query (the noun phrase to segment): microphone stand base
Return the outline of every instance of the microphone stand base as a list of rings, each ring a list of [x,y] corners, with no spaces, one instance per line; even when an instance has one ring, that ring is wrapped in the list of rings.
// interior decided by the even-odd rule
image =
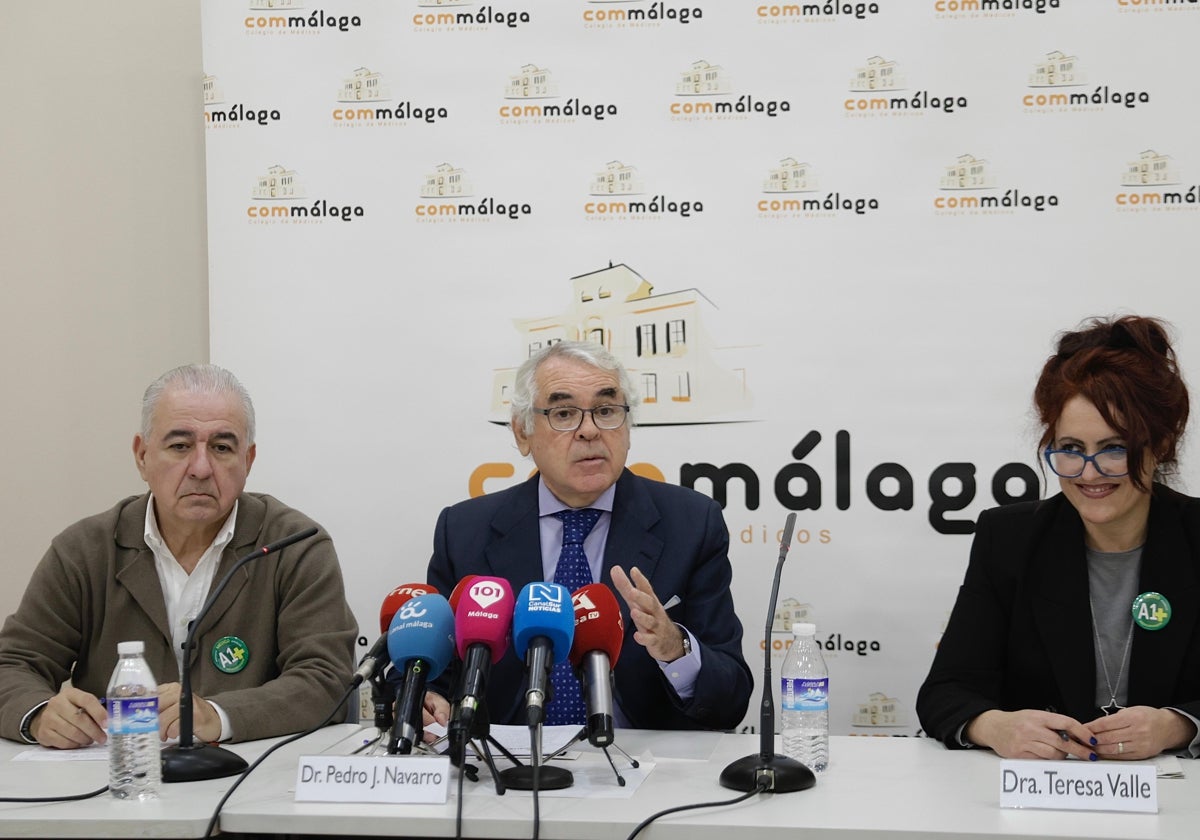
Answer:
[[[557,790],[569,788],[573,785],[573,776],[570,771],[557,766],[543,765],[538,768],[539,773],[538,790]],[[519,765],[514,767],[507,768],[500,772],[500,777],[508,788],[516,790],[532,790],[534,767],[526,765]]]
[[[816,777],[812,770],[802,763],[777,753],[765,759],[761,754],[754,754],[737,760],[725,767],[719,778],[720,785],[734,790],[749,792],[760,788],[760,778],[767,781],[766,792],[785,793],[809,789],[816,784]]]
[[[239,755],[221,747],[200,743],[194,743],[190,746],[172,745],[161,750],[162,766],[162,781],[166,783],[195,781],[227,777],[239,774],[247,768],[247,762]]]

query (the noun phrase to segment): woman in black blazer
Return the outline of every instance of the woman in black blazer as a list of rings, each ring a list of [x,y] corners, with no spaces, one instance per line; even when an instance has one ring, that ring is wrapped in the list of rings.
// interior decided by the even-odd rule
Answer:
[[[1056,354],[1046,361],[1033,396],[1043,429],[1038,451],[1059,480],[1061,493],[1049,499],[985,511],[978,520],[969,566],[934,662],[917,698],[917,711],[924,730],[952,748],[981,745],[1009,758],[1145,759],[1166,750],[1189,748],[1195,755],[1200,712],[1200,501],[1176,493],[1157,481],[1175,469],[1178,444],[1188,419],[1189,400],[1164,323],[1129,315],[1115,320],[1096,319],[1060,338]]]

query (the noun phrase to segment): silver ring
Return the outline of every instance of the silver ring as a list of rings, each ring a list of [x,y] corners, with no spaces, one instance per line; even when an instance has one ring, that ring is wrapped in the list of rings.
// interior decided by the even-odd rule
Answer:
[[[1117,749],[1118,754],[1123,754],[1124,750],[1124,746],[1123,742],[1118,742],[1118,751]]]

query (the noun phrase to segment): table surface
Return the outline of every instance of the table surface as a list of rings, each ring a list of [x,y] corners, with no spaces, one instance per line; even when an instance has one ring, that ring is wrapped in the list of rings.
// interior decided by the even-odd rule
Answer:
[[[999,758],[987,751],[949,751],[929,739],[836,736],[831,739],[831,764],[812,789],[795,793],[758,795],[739,805],[681,812],[660,818],[638,836],[644,840],[724,840],[736,832],[737,839],[778,838],[781,829],[804,829],[803,837],[842,840],[875,840],[924,837],[993,840],[1000,838],[1193,838],[1200,823],[1200,765],[1184,759],[1185,779],[1159,779],[1159,814],[1133,814],[999,809]],[[454,837],[457,791],[452,781],[450,801],[441,805],[402,805],[306,803],[293,802],[298,756],[343,753],[371,732],[346,725],[329,728],[276,752],[244,782],[221,813],[222,830],[250,833]],[[637,757],[652,757],[654,768],[630,799],[540,797],[542,839],[584,840],[626,837],[645,817],[671,806],[732,799],[738,794],[719,786],[718,775],[726,763],[758,750],[758,736],[620,731],[616,742]],[[46,804],[0,804],[0,837],[200,837],[217,802],[233,782],[232,778],[163,786],[159,801],[146,803],[116,801],[106,794],[87,801]],[[106,762],[13,762],[22,745],[0,742],[0,787],[8,796],[79,793],[107,783]],[[531,838],[533,806],[529,792],[512,791],[497,797],[485,769],[478,783],[465,782],[463,836],[469,838]],[[234,745],[232,749],[252,760],[273,741]],[[574,769],[605,762],[602,755],[586,746]]]

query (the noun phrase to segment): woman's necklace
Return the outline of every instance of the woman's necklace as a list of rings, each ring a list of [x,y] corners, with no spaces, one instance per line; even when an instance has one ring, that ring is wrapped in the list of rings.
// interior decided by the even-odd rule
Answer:
[[[1130,624],[1115,687],[1110,679],[1096,621],[1094,603],[1089,592],[1089,600],[1093,629],[1096,641],[1096,649],[1099,656],[1107,688],[1110,698],[1110,702],[1100,708],[1106,716],[1126,707],[1118,704],[1116,696],[1128,659],[1134,626],[1132,615],[1130,617]]]

